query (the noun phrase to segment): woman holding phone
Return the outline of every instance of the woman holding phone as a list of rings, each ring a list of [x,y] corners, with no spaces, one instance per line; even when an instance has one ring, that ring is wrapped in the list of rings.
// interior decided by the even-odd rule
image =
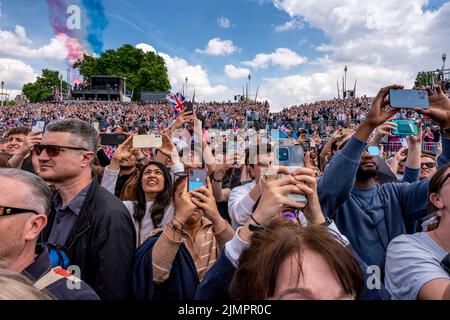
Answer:
[[[135,263],[132,282],[134,297],[140,300],[161,299],[193,299],[198,285],[210,267],[214,264],[226,242],[232,239],[234,232],[230,225],[219,215],[209,178],[207,184],[188,193],[188,182],[186,177],[181,177],[174,184],[172,195],[172,202],[175,208],[175,214],[169,224],[152,232],[154,235],[145,241],[136,253]]]

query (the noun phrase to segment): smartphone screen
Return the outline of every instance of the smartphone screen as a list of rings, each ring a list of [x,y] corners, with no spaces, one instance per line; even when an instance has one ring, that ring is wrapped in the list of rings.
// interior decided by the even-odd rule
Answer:
[[[429,106],[428,94],[426,90],[412,90],[408,89],[400,90],[391,89],[389,92],[389,96],[390,106],[393,108],[418,108],[427,109]]]
[[[200,187],[205,186],[206,186],[206,171],[203,169],[191,169],[189,170],[188,179],[188,192],[192,191]]]
[[[397,124],[397,128],[391,132],[393,133],[391,134],[400,135],[418,135],[418,125],[416,120],[406,119],[394,119],[390,121]]]
[[[31,133],[39,132],[40,131],[44,131],[45,127],[45,121],[39,120],[33,120],[32,123]]]

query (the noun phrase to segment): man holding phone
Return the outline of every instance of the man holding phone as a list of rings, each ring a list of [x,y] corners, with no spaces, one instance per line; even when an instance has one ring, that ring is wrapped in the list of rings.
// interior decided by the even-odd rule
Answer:
[[[413,183],[386,183],[378,187],[373,179],[376,174],[377,165],[373,157],[367,150],[367,142],[374,129],[384,123],[391,117],[398,112],[398,109],[387,109],[389,102],[388,95],[391,89],[402,89],[402,86],[394,85],[380,90],[371,107],[365,120],[358,128],[355,134],[332,159],[322,178],[318,181],[318,191],[324,213],[329,217],[334,220],[339,229],[346,235],[355,250],[365,263],[369,265],[380,265],[384,258],[389,242],[397,236],[406,233],[405,218],[426,210],[428,203],[427,199],[429,180],[424,180]],[[444,133],[443,138],[443,151],[439,158],[440,166],[450,161],[450,101],[439,88],[437,93],[428,92],[430,105],[428,109],[414,109],[419,113],[424,114],[437,121]]]
[[[33,166],[32,161],[31,153],[33,146],[40,143],[42,135],[42,131],[37,131],[32,133],[28,127],[20,126],[22,127],[17,127],[10,130],[7,135],[7,152],[10,157],[9,162],[10,166],[14,168],[18,168],[35,174],[35,170]]]

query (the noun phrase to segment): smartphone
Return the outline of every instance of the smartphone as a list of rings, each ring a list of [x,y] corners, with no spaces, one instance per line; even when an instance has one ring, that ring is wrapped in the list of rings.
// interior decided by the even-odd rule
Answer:
[[[205,186],[206,186],[206,171],[203,169],[190,169],[188,175],[188,192],[192,191],[200,187]]]
[[[148,135],[137,135],[133,136],[133,148],[158,148],[162,146],[162,139],[161,135],[157,134],[150,134]]]
[[[283,166],[287,168],[290,173],[304,166],[304,148],[300,145],[293,145],[291,146],[280,146],[278,149],[278,156],[277,161],[279,166]],[[307,202],[306,196],[299,194],[289,194],[288,198],[298,202]],[[280,179],[283,175],[279,173],[278,178]]]
[[[311,144],[311,140],[306,140],[306,141],[301,143],[300,145],[301,145],[304,151],[305,152],[310,151],[311,147],[312,147]]]
[[[191,112],[195,111],[193,109],[193,103],[188,101],[188,102],[185,103],[184,111],[187,112]]]
[[[45,121],[39,120],[33,120],[32,123],[31,133],[33,133],[41,131],[43,132],[45,128]]]
[[[425,109],[429,108],[428,94],[426,90],[416,90],[406,89],[402,90],[394,89],[389,90],[389,96],[390,106],[393,108],[420,108]]]
[[[123,143],[127,138],[128,137],[124,134],[101,134],[100,139],[100,144],[105,145],[119,145]]]
[[[416,120],[410,119],[394,119],[390,121],[397,124],[397,128],[391,132],[393,133],[391,134],[400,135],[418,135],[418,125]]]

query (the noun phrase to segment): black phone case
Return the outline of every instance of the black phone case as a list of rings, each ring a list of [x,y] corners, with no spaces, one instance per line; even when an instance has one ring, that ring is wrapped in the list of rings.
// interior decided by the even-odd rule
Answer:
[[[119,145],[123,143],[126,139],[126,136],[122,134],[102,134],[100,139],[100,143],[103,145]]]

